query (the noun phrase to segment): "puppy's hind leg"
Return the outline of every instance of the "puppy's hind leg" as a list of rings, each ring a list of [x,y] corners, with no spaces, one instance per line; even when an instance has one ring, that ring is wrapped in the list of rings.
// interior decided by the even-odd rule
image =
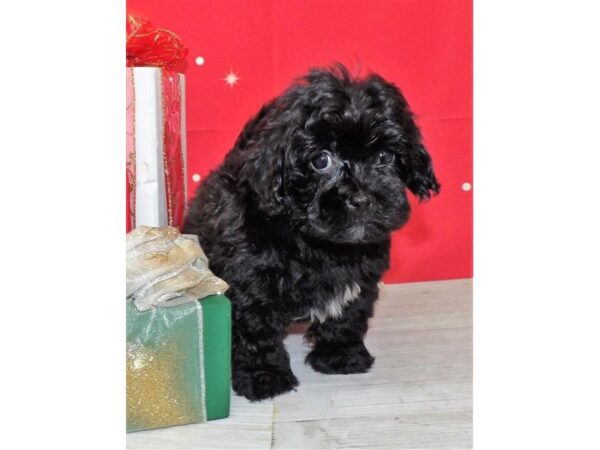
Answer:
[[[307,340],[313,344],[313,349],[307,356],[305,362],[311,365],[314,370],[327,374],[346,374],[367,372],[372,365],[375,359],[365,347],[363,339],[368,327],[368,318],[372,316],[374,302],[377,297],[377,287],[370,289],[362,288],[361,297],[345,307],[342,316],[338,318],[330,318],[323,322],[316,322],[311,325],[306,336]]]
[[[283,344],[285,322],[276,316],[269,306],[262,305],[258,302],[247,302],[245,307],[239,307],[239,303],[233,305],[233,354],[232,387],[236,393],[254,401],[273,397],[291,390],[298,385],[298,381],[291,370],[289,355]]]

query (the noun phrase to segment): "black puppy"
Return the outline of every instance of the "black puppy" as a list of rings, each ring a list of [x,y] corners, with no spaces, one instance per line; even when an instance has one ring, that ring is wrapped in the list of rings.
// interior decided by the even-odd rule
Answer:
[[[221,166],[209,175],[196,192],[183,231],[198,235],[202,246],[209,258],[212,271],[230,284],[229,296],[233,306],[233,390],[251,400],[268,398],[293,389],[299,383],[290,368],[289,356],[283,344],[284,330],[293,321],[312,321],[307,337],[314,347],[305,360],[317,371],[330,374],[365,373],[375,361],[362,342],[378,291],[377,284],[389,264],[390,233],[406,223],[410,212],[406,187],[422,200],[440,188],[407,102],[397,88],[377,75],[355,80],[342,65],[327,70],[314,70],[265,106],[248,122]]]

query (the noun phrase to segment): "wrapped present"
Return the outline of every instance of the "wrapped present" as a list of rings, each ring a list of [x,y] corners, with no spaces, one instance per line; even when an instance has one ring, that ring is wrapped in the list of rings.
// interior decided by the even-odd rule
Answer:
[[[170,31],[157,28],[145,19],[127,14],[127,37],[126,46],[127,66],[126,85],[127,150],[127,231],[141,225],[162,227],[167,225],[181,227],[183,223],[187,198],[185,178],[186,167],[185,112],[185,79],[183,74],[177,73],[172,69],[183,64],[187,51],[179,37]]]
[[[142,312],[138,311],[131,300],[127,302],[127,432],[193,423],[222,418],[229,416],[230,396],[231,309],[229,300],[223,296],[215,295],[193,302],[167,307],[158,307]]]
[[[196,236],[182,235],[173,227],[160,228],[140,227],[127,234],[127,308],[126,312],[127,332],[127,432],[192,423],[227,417],[229,413],[231,368],[231,304],[223,294],[228,285],[209,271],[207,260],[198,243]]]
[[[151,67],[127,67],[127,87],[126,91],[127,109],[127,157],[128,221],[131,225],[127,231],[141,225],[162,227],[167,225],[181,227],[183,223],[187,198],[185,178],[186,168],[185,113],[185,80],[184,75],[169,70]]]

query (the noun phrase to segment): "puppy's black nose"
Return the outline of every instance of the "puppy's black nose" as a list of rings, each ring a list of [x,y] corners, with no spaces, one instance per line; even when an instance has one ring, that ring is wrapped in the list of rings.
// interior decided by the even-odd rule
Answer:
[[[353,210],[360,210],[368,207],[370,203],[369,199],[366,195],[362,194],[356,194],[347,198],[346,202],[348,209]]]

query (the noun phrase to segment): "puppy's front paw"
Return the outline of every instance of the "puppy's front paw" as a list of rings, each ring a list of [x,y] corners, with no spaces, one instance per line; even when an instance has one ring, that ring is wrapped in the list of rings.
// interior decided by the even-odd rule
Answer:
[[[234,369],[232,380],[232,387],[237,394],[245,397],[252,401],[256,401],[271,398],[294,389],[298,385],[298,381],[290,369],[284,370],[276,368],[257,368],[255,369]]]
[[[307,356],[305,362],[311,365],[313,369],[319,372],[327,374],[343,374],[362,373],[367,372],[372,365],[375,359],[368,351],[362,342],[350,345],[333,345],[317,344],[311,352]]]

